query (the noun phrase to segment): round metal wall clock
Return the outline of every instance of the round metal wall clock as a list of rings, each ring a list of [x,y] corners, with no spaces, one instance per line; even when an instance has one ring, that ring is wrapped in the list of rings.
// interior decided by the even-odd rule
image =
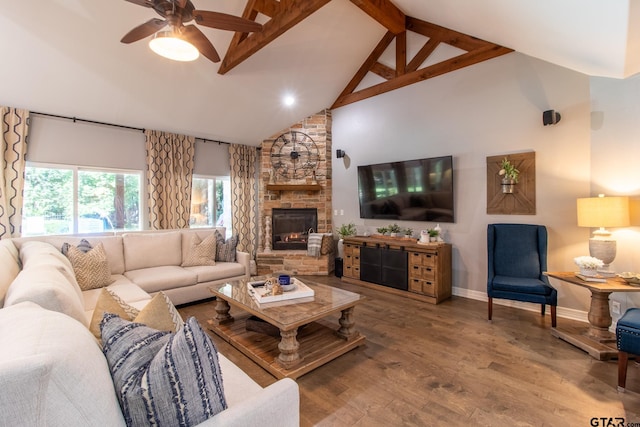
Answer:
[[[270,157],[273,170],[280,176],[290,179],[299,179],[311,175],[316,169],[320,158],[318,148],[313,139],[306,134],[301,132],[292,130],[281,135],[276,138],[271,149]]]

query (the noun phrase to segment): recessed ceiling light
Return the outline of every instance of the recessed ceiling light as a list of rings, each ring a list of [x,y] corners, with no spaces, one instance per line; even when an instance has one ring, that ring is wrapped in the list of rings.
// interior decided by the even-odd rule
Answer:
[[[291,95],[285,95],[283,99],[283,104],[288,107],[290,107],[294,105],[295,103],[295,98]]]

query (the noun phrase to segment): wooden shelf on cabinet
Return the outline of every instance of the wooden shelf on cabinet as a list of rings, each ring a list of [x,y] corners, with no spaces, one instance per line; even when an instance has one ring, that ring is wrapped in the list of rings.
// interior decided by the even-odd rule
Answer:
[[[323,187],[319,184],[267,184],[266,188],[270,191],[320,191]]]

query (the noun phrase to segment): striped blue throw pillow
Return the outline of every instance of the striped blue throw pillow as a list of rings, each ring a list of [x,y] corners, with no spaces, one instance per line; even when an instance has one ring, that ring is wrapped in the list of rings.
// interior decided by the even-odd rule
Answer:
[[[117,394],[127,426],[155,425],[160,426],[194,426],[227,408],[216,348],[208,335],[203,331],[194,317],[189,318],[182,329],[175,333],[157,331],[142,324],[124,320],[114,314],[106,313],[101,323],[103,349],[109,365]]]

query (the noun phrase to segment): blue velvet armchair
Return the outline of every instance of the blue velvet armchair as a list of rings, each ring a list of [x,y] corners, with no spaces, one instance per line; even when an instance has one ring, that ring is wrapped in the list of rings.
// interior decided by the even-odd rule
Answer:
[[[552,327],[556,327],[557,290],[550,285],[547,277],[543,275],[547,268],[547,232],[546,227],[538,225],[520,224],[489,224],[487,229],[488,269],[487,289],[488,299],[488,319],[492,321],[493,298],[506,299],[525,302],[541,304],[541,314],[544,315],[546,305],[551,305],[551,313]]]

